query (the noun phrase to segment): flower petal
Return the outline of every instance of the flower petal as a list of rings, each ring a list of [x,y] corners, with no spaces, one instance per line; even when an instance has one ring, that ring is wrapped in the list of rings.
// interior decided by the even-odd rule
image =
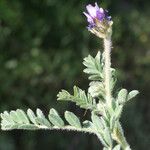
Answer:
[[[105,13],[102,13],[99,11],[96,12],[96,17],[99,21],[103,21],[103,20],[105,17]]]
[[[95,9],[98,11],[100,9],[96,1],[95,3]]]
[[[84,12],[82,13],[87,17],[87,21],[90,23],[94,23],[94,21],[92,17],[88,14]]]
[[[96,7],[94,7],[90,4],[86,6],[86,8],[90,16],[94,18],[96,17],[96,11],[98,11],[94,8]]]

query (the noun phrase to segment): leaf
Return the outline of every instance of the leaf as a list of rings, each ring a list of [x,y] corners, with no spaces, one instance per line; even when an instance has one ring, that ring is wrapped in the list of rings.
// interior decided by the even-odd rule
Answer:
[[[97,131],[102,133],[104,128],[103,124],[101,120],[98,116],[93,113],[92,112],[91,119],[92,120],[94,127],[95,125],[95,128]]]
[[[86,95],[85,91],[84,91],[79,88],[75,86],[74,85],[73,91],[73,95],[72,95],[68,92],[64,90],[62,90],[62,91],[58,93],[57,98],[58,96],[57,100],[66,101],[71,101],[76,103],[76,105],[80,106],[82,108],[88,109],[92,109],[92,110],[96,109],[96,104],[95,104],[93,99],[90,94],[88,94]]]
[[[97,114],[92,113],[91,117],[93,124],[94,127],[95,125],[95,129],[98,131],[96,131],[97,135],[102,143],[105,147],[111,147],[112,145],[112,141],[109,129],[108,128],[105,121],[101,118],[96,115]]]
[[[115,125],[116,118],[113,114],[110,119],[110,128],[112,131]]]
[[[65,118],[70,125],[73,126],[77,128],[81,128],[81,124],[78,118],[74,113],[67,111],[65,113]]]
[[[36,116],[35,113],[30,109],[28,109],[26,114],[23,110],[19,109],[15,110],[17,111],[12,111],[8,112],[6,111],[3,113],[1,113],[1,129],[4,130],[22,129],[27,130],[48,129],[53,130],[59,129],[76,131],[92,133],[96,133],[92,130],[92,122],[88,121],[90,122],[85,121],[84,123],[84,127],[82,129],[81,124],[77,116],[71,112],[67,111],[65,113],[65,117],[69,125],[65,126],[63,121],[56,110],[53,107],[50,111],[48,116],[49,120],[48,120],[40,109],[37,109],[36,112]],[[90,126],[89,122],[90,123],[91,123],[91,128]]]
[[[114,88],[117,81],[116,74],[116,70],[113,68],[111,68],[111,73],[110,86],[111,91],[113,91]]]
[[[45,118],[36,117],[38,118],[35,119],[36,121],[39,125],[51,128],[51,125],[49,121]]]
[[[16,110],[18,118],[23,121],[22,122],[22,123],[29,124],[30,123],[28,118],[24,111],[20,110],[22,109],[18,109]]]
[[[121,105],[117,107],[116,106],[115,112],[115,116],[116,120],[120,118],[122,112],[123,106]]]
[[[130,146],[129,146],[125,148],[127,149],[125,150],[131,150]]]
[[[105,90],[104,83],[97,81],[92,81],[92,83],[91,81],[89,85],[90,87],[89,86],[88,91],[92,97],[100,97],[104,98],[105,96]]]
[[[17,117],[17,112],[15,111],[11,111],[10,114],[10,116],[14,122],[18,123],[22,123],[22,119],[19,119],[18,115]]]
[[[83,128],[87,128],[91,129],[95,128],[93,126],[93,123],[91,121],[87,120],[86,119],[83,123]]]
[[[47,127],[51,127],[51,126],[50,122],[46,119],[43,113],[40,109],[38,109],[36,110],[37,118],[36,116],[35,121],[39,124],[43,126],[43,125]]]
[[[82,71],[89,75],[89,80],[97,81],[101,81],[103,80],[104,82],[104,58],[105,60],[104,55],[105,54],[101,54],[100,51],[99,51],[96,56],[95,58],[90,55],[89,54],[86,58],[85,56],[83,63],[86,68]],[[111,68],[111,75],[112,73],[111,82],[111,90],[112,90],[115,84],[116,80],[115,69]]]
[[[123,130],[121,125],[119,121],[120,120],[116,121],[115,127],[113,131],[113,135],[114,133],[115,137],[119,137],[120,138],[115,138],[116,141],[120,143],[120,140],[118,139],[121,139],[125,141],[125,138]]]
[[[118,96],[117,100],[120,104],[124,104],[126,102],[127,96],[128,93],[126,89],[121,89],[118,94]]]
[[[105,150],[108,148],[109,148],[109,146],[106,142],[102,134],[96,134],[99,139],[104,147],[105,147]]]
[[[28,109],[27,112],[27,114],[30,120],[33,124],[38,124],[36,121],[36,117],[34,113],[31,109]]]
[[[113,149],[114,150],[121,150],[121,146],[120,145],[116,145]]]
[[[38,107],[36,111],[37,117],[41,118],[45,118],[45,117],[42,111],[41,111]]]
[[[92,80],[101,80],[103,77],[102,69],[103,71],[103,69],[101,61],[101,56],[102,58],[100,51],[99,51],[94,59],[91,55],[88,55],[88,57],[85,57],[83,63],[86,67],[87,68],[82,71],[86,73],[89,74],[89,79]]]
[[[104,133],[103,133],[105,141],[106,141],[110,148],[111,146],[112,148],[112,143],[113,145],[112,141],[111,134],[108,128],[107,127],[104,129]]]
[[[138,94],[140,93],[138,92],[140,91],[134,90],[130,92],[129,93],[127,98],[127,102],[128,101],[133,98]]]
[[[68,101],[72,98],[71,97],[70,93],[65,90],[62,90],[62,91],[58,93],[57,98],[57,100],[63,100],[61,101],[65,100],[63,101]]]
[[[57,111],[53,108],[51,109],[50,110],[48,117],[51,123],[56,126],[61,127],[65,126],[64,125],[64,122],[59,115]]]
[[[1,126],[4,127],[7,125],[11,125],[11,126],[15,124],[15,123],[12,117],[10,117],[9,113],[6,111],[3,112],[5,113],[1,113],[1,119],[2,117]]]

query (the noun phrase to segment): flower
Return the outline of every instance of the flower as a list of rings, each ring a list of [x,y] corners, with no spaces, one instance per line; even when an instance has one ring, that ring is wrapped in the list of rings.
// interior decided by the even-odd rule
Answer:
[[[96,4],[98,3],[95,3],[95,6],[93,6],[90,4],[86,6],[87,12],[88,13],[84,12],[83,13],[87,18],[88,24],[89,22],[88,29],[88,30],[95,34],[101,38],[105,38],[107,33],[110,32],[110,28],[111,28],[113,21],[112,23],[111,16],[108,16],[108,11],[103,9],[104,8],[98,8],[100,7]]]

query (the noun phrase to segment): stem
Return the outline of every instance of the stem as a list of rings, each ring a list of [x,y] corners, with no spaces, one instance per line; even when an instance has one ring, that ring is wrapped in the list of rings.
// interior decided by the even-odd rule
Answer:
[[[108,36],[107,35],[105,39],[104,37],[104,56],[105,60],[103,61],[105,61],[104,70],[105,76],[104,81],[105,85],[106,99],[106,105],[108,108],[109,110],[112,106],[112,102],[111,87],[110,85],[111,81],[111,56],[110,58],[111,52],[111,35]],[[119,122],[118,125],[116,129],[116,132],[114,137],[111,137],[119,144],[120,144],[123,149],[124,150],[131,150],[131,149],[128,143],[127,142],[123,132],[123,130]]]
[[[105,84],[106,98],[106,105],[109,107],[111,107],[111,91],[110,84],[111,72],[110,67],[111,69],[111,59],[110,55],[111,51],[111,36],[107,36],[109,37],[104,38],[104,49],[105,65],[104,71],[105,73],[105,82],[104,80]]]

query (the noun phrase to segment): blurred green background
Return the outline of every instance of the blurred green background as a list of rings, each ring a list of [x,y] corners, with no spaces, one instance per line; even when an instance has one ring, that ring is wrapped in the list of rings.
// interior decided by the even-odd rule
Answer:
[[[95,2],[94,1],[82,0],[72,0],[68,1],[64,0],[0,0],[0,89],[0,111],[9,110],[19,108],[25,109],[30,108],[34,109],[41,108],[46,115],[50,108],[55,107],[63,116],[63,111],[67,109],[72,111],[83,118],[84,111],[77,108],[74,104],[57,102],[55,97],[62,87],[71,91],[74,84],[85,90],[88,86],[87,76],[82,71],[83,67],[82,60],[89,53],[93,55],[97,53],[98,49],[102,50],[102,42],[94,36],[89,33],[86,28],[86,19],[82,13],[85,9],[86,4]],[[138,150],[144,150],[150,148],[150,70],[150,0],[102,0],[101,5],[109,10],[114,21],[113,30],[113,40],[112,61],[113,67],[118,68],[118,85],[128,89],[137,89],[141,92],[136,100],[134,100],[127,105],[122,117],[122,124],[125,130],[125,134],[133,149]],[[101,145],[95,136],[73,133],[68,133],[60,131],[38,131],[34,132],[26,131],[18,131],[4,132],[0,131],[0,150],[77,150],[95,150],[102,149]]]

